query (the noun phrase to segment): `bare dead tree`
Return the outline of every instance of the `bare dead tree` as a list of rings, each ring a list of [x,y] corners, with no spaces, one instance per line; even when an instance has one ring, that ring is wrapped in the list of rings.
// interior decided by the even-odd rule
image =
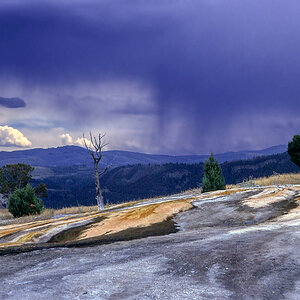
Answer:
[[[105,173],[111,166],[112,165],[110,165],[105,168],[99,173],[98,169],[98,165],[102,158],[103,150],[103,149],[109,144],[104,141],[105,134],[98,134],[98,136],[93,136],[91,132],[90,133],[90,138],[88,142],[88,144],[83,133],[83,141],[86,149],[88,150],[92,157],[94,162],[94,171],[95,181],[96,195],[96,199],[98,207],[98,211],[104,209],[104,202],[100,187],[100,182],[99,177]]]

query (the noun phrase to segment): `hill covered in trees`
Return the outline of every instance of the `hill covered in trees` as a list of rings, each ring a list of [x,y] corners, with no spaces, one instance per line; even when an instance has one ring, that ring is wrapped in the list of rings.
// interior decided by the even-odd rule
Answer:
[[[101,177],[101,184],[105,201],[111,203],[117,203],[135,199],[139,199],[176,193],[192,188],[200,187],[203,176],[203,163],[193,164],[173,163],[159,165],[147,164],[140,164],[118,167],[113,169]],[[37,184],[42,181],[45,182],[48,188],[48,198],[44,200],[46,206],[55,208],[78,205],[95,205],[95,198],[94,179],[91,169],[82,168],[81,166],[68,166],[64,167],[55,167],[51,168],[51,175],[42,179],[36,177],[33,183]],[[300,171],[296,165],[291,162],[287,153],[260,157],[252,159],[221,163],[224,176],[227,184],[234,184],[239,183],[251,177],[255,178],[272,175],[275,172],[280,174],[285,173],[295,173]]]

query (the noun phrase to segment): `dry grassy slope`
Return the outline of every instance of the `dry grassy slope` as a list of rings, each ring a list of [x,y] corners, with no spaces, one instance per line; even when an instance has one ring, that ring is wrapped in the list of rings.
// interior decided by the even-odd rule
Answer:
[[[238,189],[201,194],[199,190],[195,190],[174,196],[138,201],[114,206],[100,212],[89,212],[61,217],[29,222],[21,224],[12,224],[0,226],[0,251],[5,252],[14,249],[22,250],[61,245],[102,242],[112,242],[116,240],[126,240],[151,235],[156,235],[170,233],[176,231],[174,223],[170,223],[172,218],[180,212],[184,212],[200,204],[224,202],[231,195],[231,200],[237,198],[235,204],[239,211],[240,218],[247,222],[254,220],[261,214],[259,210],[267,206],[279,207],[272,214],[268,214],[263,220],[273,218],[284,213],[295,220],[300,217],[300,209],[289,210],[296,204],[289,204],[299,200],[300,186],[291,186],[289,187],[273,187]],[[226,216],[225,211],[214,212],[212,206],[212,211],[207,213],[207,217],[211,219],[211,214],[222,214],[224,224],[230,223],[230,216]],[[251,210],[257,209],[257,214],[254,210],[248,217]],[[242,218],[243,214],[247,214],[247,218]]]

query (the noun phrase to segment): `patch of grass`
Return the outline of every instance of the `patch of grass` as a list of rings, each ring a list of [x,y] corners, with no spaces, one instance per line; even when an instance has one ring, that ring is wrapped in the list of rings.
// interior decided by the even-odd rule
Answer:
[[[257,185],[263,186],[276,185],[298,184],[300,184],[300,173],[291,173],[287,174],[275,174],[271,176],[261,178],[253,179],[254,184]]]
[[[8,209],[0,209],[0,225],[22,224],[25,223],[33,222],[37,221],[50,219],[55,216],[62,215],[82,214],[92,212],[96,212],[97,210],[97,206],[80,206],[76,207],[70,207],[59,209],[45,209],[42,213],[38,215],[34,215],[26,216],[18,218],[14,218],[9,212]],[[1,221],[3,221],[3,224],[1,224]]]
[[[37,215],[31,215],[18,218],[14,218],[11,214],[10,217],[11,218],[6,219],[5,223],[1,225],[3,225],[20,224],[32,222],[37,221],[45,220],[49,219],[54,216],[54,210],[50,209],[45,209],[41,214]],[[0,218],[0,224],[1,224],[1,220],[4,220]]]
[[[289,173],[285,174],[275,174],[271,176],[256,178],[251,177],[247,179],[243,180],[243,182],[239,184],[235,184],[226,185],[226,189],[230,189],[242,187],[250,187],[261,186],[282,185],[290,185],[288,184],[296,185],[300,185],[300,173]]]
[[[97,206],[78,206],[76,207],[68,207],[60,209],[54,210],[54,215],[58,215],[73,214],[77,214],[91,212],[97,211]]]
[[[0,221],[3,220],[8,220],[13,218],[12,214],[9,213],[8,209],[0,209]]]
[[[238,185],[230,184],[228,185],[226,185],[226,190],[231,189],[235,189],[240,187]]]

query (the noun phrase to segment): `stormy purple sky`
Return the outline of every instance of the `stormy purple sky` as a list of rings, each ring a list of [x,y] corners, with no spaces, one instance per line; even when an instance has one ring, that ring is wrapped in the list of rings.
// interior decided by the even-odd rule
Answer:
[[[300,6],[299,0],[138,0],[81,0],[54,0],[48,1],[0,0],[0,150],[11,150],[17,147],[46,147],[67,144],[79,144],[83,132],[106,132],[111,149],[129,150],[152,153],[181,154],[196,154],[254,149],[259,149],[274,145],[287,143],[300,129]]]

